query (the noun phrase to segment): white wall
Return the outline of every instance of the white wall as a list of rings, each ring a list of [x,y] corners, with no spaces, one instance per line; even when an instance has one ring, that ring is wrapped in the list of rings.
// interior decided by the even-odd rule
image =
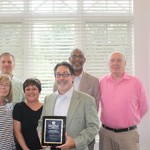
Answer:
[[[148,93],[150,99],[150,29],[149,31],[150,25],[150,1],[148,0],[134,0],[134,38],[135,60],[135,75],[141,79]],[[140,144],[141,150],[150,150],[150,110],[148,113],[143,119],[138,127],[138,128],[140,135]]]

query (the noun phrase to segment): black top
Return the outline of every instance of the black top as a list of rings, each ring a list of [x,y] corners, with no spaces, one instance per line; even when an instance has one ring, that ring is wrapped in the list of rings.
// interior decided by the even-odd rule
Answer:
[[[40,149],[41,147],[40,142],[38,136],[37,130],[36,129],[38,125],[38,120],[40,119],[43,107],[43,106],[36,111],[32,110],[31,108],[27,106],[25,102],[19,102],[21,103],[17,103],[14,107],[13,112],[13,119],[21,122],[21,131],[25,140],[26,143],[28,147],[32,150]],[[22,149],[18,143],[17,141],[16,143],[16,150],[22,150]]]

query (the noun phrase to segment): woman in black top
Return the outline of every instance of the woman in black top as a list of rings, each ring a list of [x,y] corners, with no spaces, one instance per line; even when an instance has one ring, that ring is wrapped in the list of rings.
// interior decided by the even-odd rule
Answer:
[[[23,85],[24,94],[25,94],[26,101],[24,102],[17,103],[14,107],[13,112],[13,116],[14,132],[16,139],[16,150],[34,150],[41,149],[40,141],[38,137],[37,131],[36,129],[38,124],[38,120],[40,119],[43,106],[41,102],[39,101],[39,97],[41,90],[41,84],[39,80],[38,79],[30,78],[26,80]]]

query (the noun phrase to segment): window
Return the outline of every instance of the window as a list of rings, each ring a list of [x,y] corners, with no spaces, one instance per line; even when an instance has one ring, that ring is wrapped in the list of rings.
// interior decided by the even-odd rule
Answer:
[[[133,45],[132,28],[132,0],[50,0],[1,0],[0,5],[0,52],[4,52],[7,51],[13,53],[16,59],[16,66],[14,74],[19,78],[20,78],[24,81],[27,77],[36,77],[42,81],[42,90],[41,101],[44,101],[44,96],[52,92],[52,88],[54,80],[53,69],[56,63],[65,60],[66,62],[72,49],[77,48],[84,50],[87,60],[85,64],[85,70],[99,78],[108,72],[107,59],[108,54],[115,50],[125,53],[127,60],[127,71],[132,74],[133,72],[133,50],[132,43]]]

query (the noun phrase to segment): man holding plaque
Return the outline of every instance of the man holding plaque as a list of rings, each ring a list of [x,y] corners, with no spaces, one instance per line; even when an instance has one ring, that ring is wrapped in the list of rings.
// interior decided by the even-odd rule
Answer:
[[[99,130],[99,121],[98,117],[95,103],[94,98],[88,95],[73,89],[74,74],[74,70],[73,68],[69,63],[65,62],[61,62],[56,65],[54,69],[55,81],[58,87],[57,91],[45,97],[45,102],[43,108],[41,119],[39,120],[38,131],[39,135],[42,140],[42,144],[45,145],[53,146],[53,147],[65,150],[69,149],[78,150],[88,150],[88,146],[93,140],[97,134]],[[65,137],[62,138],[66,140],[64,142],[62,139],[62,143],[57,145],[58,141],[54,142],[55,137],[58,136],[58,132],[60,132],[60,136],[64,136],[63,135],[64,130],[66,131],[65,133]],[[59,122],[62,126],[62,128],[63,128],[67,127],[62,131],[59,127]],[[49,141],[44,139],[48,139],[47,136],[49,137]],[[49,122],[51,122],[47,125],[45,125]],[[49,136],[48,134],[44,133],[49,133]],[[66,126],[65,124],[66,121]],[[55,133],[57,134],[52,134]]]

